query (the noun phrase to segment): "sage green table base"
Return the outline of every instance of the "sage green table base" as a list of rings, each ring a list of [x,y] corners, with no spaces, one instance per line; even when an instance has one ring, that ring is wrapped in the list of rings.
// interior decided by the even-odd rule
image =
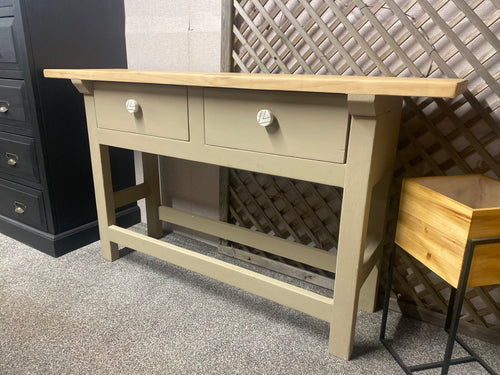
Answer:
[[[230,147],[232,137],[224,137],[230,121],[237,123],[232,114],[237,114],[240,105],[242,113],[252,112],[247,101],[237,102],[219,91],[206,93],[202,87],[189,87],[163,91],[154,85],[123,83],[107,84],[89,81],[74,81],[75,86],[84,94],[85,100],[103,257],[111,261],[119,258],[118,245],[126,246],[227,283],[295,309],[330,323],[329,352],[338,357],[348,360],[352,352],[357,310],[373,311],[376,300],[386,205],[398,134],[402,98],[389,96],[330,94],[316,98],[307,93],[288,93],[284,104],[278,92],[261,92],[255,97],[250,90],[241,90],[242,97],[263,101],[268,94],[278,111],[292,101],[301,121],[308,115],[310,123],[294,123],[293,117],[280,116],[278,135],[256,125],[243,137],[261,137],[260,141],[249,141],[248,149],[240,139],[235,147]],[[239,227],[194,215],[160,205],[158,155],[174,157],[300,179],[343,187],[343,197],[338,249],[336,255]],[[335,273],[334,298],[328,298],[259,274],[158,240],[162,233],[162,221],[180,225],[303,262]],[[118,192],[112,192],[108,146],[130,149],[142,152],[144,183]],[[116,226],[115,208],[142,199],[146,199],[148,237]],[[127,119],[123,113],[125,101],[130,96],[139,96],[143,112],[137,121]],[[180,111],[188,110],[186,119],[181,112],[168,119],[162,112],[156,117],[151,108],[163,100],[178,106]],[[310,125],[314,131],[314,141],[333,145],[333,151],[314,150],[319,146],[306,142]],[[230,96],[238,96],[239,90],[233,90]],[[169,127],[173,118],[177,129]],[[297,150],[287,152],[288,144]],[[178,128],[180,123],[185,123],[186,129]],[[224,111],[231,104],[231,112]]]

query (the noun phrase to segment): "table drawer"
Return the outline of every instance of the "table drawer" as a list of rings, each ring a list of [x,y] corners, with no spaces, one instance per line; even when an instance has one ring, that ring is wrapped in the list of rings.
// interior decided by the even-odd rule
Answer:
[[[42,192],[22,185],[16,184],[6,180],[0,179],[0,214],[28,225],[44,230],[46,230],[46,223],[45,214],[42,196]]]
[[[189,141],[188,111],[187,98],[187,88],[182,86],[173,86],[96,82],[94,91],[97,119],[99,128],[125,131],[185,141]],[[137,104],[137,113],[129,113],[126,104],[129,99],[135,100]]]
[[[32,181],[39,182],[39,177],[38,168],[36,159],[35,144],[33,138],[26,137],[0,132],[0,171],[12,175],[27,179]]]
[[[27,120],[26,116],[27,104],[25,92],[25,82],[22,80],[4,79],[0,79],[0,121],[5,120],[10,120],[24,122]]]
[[[347,99],[346,95],[308,93],[276,92],[247,90],[207,88],[204,91],[204,108],[205,144],[237,149],[339,163],[345,163],[346,144],[349,125],[349,116],[347,110]],[[271,126],[263,127],[257,123],[257,113],[263,109],[269,109],[276,119]]]

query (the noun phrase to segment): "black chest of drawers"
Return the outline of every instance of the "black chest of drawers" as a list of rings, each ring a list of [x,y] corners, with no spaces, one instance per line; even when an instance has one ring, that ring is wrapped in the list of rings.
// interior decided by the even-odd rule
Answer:
[[[62,67],[85,68],[126,68],[126,56],[124,30],[124,9],[122,0],[0,0],[0,232],[53,256],[61,255],[98,239],[97,221],[83,99],[70,82],[45,79],[42,75],[43,69]],[[132,151],[114,149],[112,153],[113,185],[118,190],[135,184]],[[118,220],[125,226],[138,222],[140,218],[139,208],[135,204],[118,211]]]

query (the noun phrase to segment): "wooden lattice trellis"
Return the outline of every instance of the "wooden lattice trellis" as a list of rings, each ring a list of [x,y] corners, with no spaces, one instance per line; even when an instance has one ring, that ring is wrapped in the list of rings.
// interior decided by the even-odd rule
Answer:
[[[229,221],[242,226],[287,239],[327,251],[335,252],[337,247],[339,227],[342,189],[303,181],[232,169],[229,178]],[[299,277],[307,279],[316,284],[332,288],[334,282],[327,282],[324,278],[334,276],[326,271],[319,269],[288,259],[273,254],[265,253],[259,250],[237,245],[247,251],[303,270]],[[323,277],[314,276],[313,273]]]
[[[230,52],[226,54],[227,68],[234,71],[271,73],[368,75],[465,78],[469,80],[469,90],[455,100],[404,98],[404,107],[387,224],[387,248],[391,247],[395,226],[401,179],[408,176],[444,175],[479,173],[500,179],[500,1],[494,0],[240,0],[226,3],[226,9],[231,9]],[[335,247],[341,192],[337,189],[240,171],[231,171],[229,182],[229,221],[330,251]],[[399,251],[395,280],[394,291],[400,300],[409,301],[420,308],[441,313],[446,312],[449,287],[434,274]],[[463,319],[499,337],[500,325],[500,285],[471,289],[467,292]]]

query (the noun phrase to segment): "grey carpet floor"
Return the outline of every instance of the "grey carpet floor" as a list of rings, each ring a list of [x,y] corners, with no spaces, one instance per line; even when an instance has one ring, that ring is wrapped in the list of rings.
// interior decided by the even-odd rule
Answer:
[[[403,372],[377,340],[381,314],[359,312],[353,360],[346,362],[327,354],[328,324],[308,316],[237,289],[140,253],[123,249],[123,258],[111,263],[101,259],[98,242],[55,259],[0,234],[0,375],[43,374],[339,374],[398,374]],[[392,312],[390,316],[388,336],[403,358],[410,364],[441,359],[446,335],[437,327],[413,320]],[[496,371],[500,372],[500,347],[466,337],[466,341],[483,356]],[[176,234],[167,236],[166,240],[205,253],[215,253],[215,248]],[[484,370],[476,363],[452,367],[450,374],[485,374]],[[418,374],[440,374],[439,370],[429,370]],[[463,354],[463,350],[455,350],[455,356]]]

